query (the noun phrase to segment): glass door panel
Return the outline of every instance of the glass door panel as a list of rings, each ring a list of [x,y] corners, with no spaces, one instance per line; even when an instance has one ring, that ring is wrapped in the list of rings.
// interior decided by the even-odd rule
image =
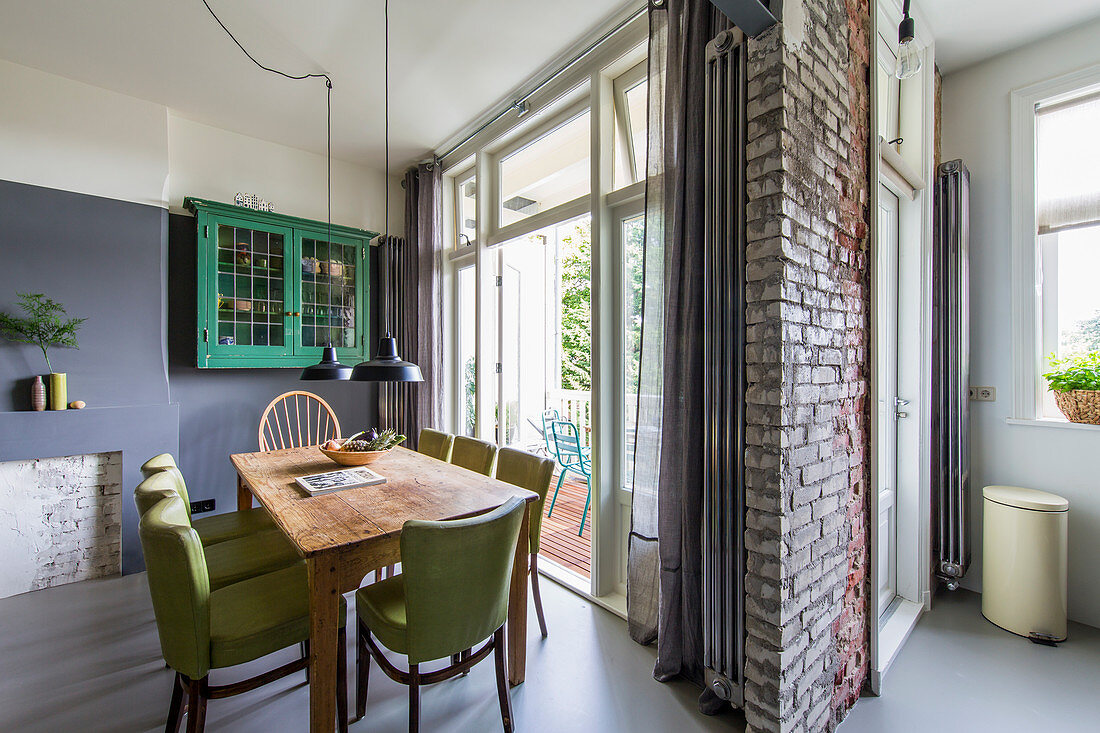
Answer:
[[[456,350],[459,373],[458,386],[458,402],[456,412],[458,417],[457,432],[468,437],[477,437],[476,426],[476,338],[476,269],[473,264],[457,270],[457,301],[456,314],[457,346]]]
[[[500,248],[498,264],[499,306],[499,363],[498,444],[528,450],[536,450],[543,444],[541,416],[552,388],[553,370],[551,355],[555,350],[555,318],[548,296],[554,291],[548,273],[546,236],[541,232],[508,242]]]
[[[217,313],[216,332],[209,334],[211,354],[286,354],[289,319],[285,309],[290,293],[286,268],[290,230],[275,227],[260,229],[249,222],[220,217],[212,220],[216,238],[216,288],[211,289],[209,306]]]
[[[639,213],[621,220],[619,234],[622,251],[622,266],[623,366],[623,452],[620,458],[623,489],[632,489],[639,383],[643,290],[644,214]]]
[[[298,234],[298,255],[297,266],[300,270],[300,325],[296,353],[319,355],[322,348],[330,345],[336,347],[339,355],[356,356],[365,343],[364,304],[366,297],[362,268],[364,245],[361,241],[334,237],[329,242],[323,234],[304,232]]]

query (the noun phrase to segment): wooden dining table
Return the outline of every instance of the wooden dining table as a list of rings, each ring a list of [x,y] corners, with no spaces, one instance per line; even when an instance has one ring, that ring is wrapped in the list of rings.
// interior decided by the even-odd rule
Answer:
[[[231,460],[238,473],[238,509],[251,508],[256,497],[307,563],[310,605],[310,732],[315,733],[334,731],[336,722],[337,656],[347,651],[338,647],[340,595],[356,590],[369,572],[400,562],[400,536],[404,522],[411,519],[432,520],[458,519],[488,512],[516,496],[532,504],[538,498],[535,493],[401,447],[394,448],[368,467],[387,478],[384,484],[311,496],[296,485],[295,478],[340,469],[316,447],[308,447],[231,455]],[[512,686],[522,683],[525,677],[529,512],[524,512],[513,565],[506,632],[508,676]]]

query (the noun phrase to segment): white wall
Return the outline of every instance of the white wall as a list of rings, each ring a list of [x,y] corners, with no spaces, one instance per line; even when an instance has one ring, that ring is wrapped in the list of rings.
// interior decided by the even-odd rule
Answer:
[[[1100,22],[1092,22],[944,77],[942,88],[942,160],[961,158],[971,171],[971,384],[997,387],[996,403],[971,402],[972,493],[971,516],[975,540],[974,563],[963,585],[978,591],[981,587],[981,488],[989,484],[1014,484],[1044,489],[1063,495],[1070,500],[1069,614],[1072,619],[1100,627],[1100,584],[1097,580],[1097,564],[1100,559],[1100,476],[1096,458],[1100,453],[1100,431],[1006,424],[1006,418],[1012,417],[1012,359],[1011,290],[1009,92],[1014,89],[1100,63]]]
[[[256,193],[275,203],[278,212],[319,220],[326,219],[325,156],[189,121],[160,105],[6,61],[0,60],[0,179],[164,207],[180,213],[185,195],[231,203],[237,191]],[[390,184],[390,231],[403,231],[404,194],[399,179],[355,163],[333,160],[332,216],[335,223],[377,230],[384,228],[384,185]],[[324,136],[323,124],[318,125],[318,136]]]
[[[237,192],[255,193],[274,203],[278,212],[323,221],[327,218],[326,161],[324,156],[194,122],[169,112],[167,125],[169,158],[168,201],[171,212],[181,212],[184,198],[190,196],[231,203]],[[332,216],[335,223],[381,231],[384,225],[384,202],[386,178],[382,173],[351,162],[332,160]],[[403,231],[404,194],[397,179],[390,177],[391,230]],[[324,135],[324,129],[319,125],[317,134]]]
[[[74,81],[6,61],[0,60],[0,179],[146,204],[165,206],[165,183],[168,173],[168,112],[163,106]]]

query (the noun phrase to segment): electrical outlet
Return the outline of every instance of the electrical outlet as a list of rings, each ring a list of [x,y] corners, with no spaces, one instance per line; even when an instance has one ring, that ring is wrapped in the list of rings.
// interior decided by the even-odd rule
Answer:
[[[969,398],[973,401],[982,401],[991,402],[996,401],[996,388],[991,386],[978,386],[969,388]]]
[[[211,498],[202,500],[191,502],[191,514],[196,514],[210,512],[215,509],[215,499]]]

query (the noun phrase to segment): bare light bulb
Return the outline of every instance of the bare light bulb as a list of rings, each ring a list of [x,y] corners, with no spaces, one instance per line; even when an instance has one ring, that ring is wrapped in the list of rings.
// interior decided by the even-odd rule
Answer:
[[[899,25],[898,32],[899,43],[895,75],[898,79],[903,80],[911,77],[917,74],[921,67],[921,56],[914,40],[915,34],[915,23],[909,15],[909,0],[905,0],[903,7],[903,17]]]
[[[922,63],[921,57],[916,42],[912,39],[899,43],[895,75],[898,79],[903,80],[914,76],[920,71]]]

